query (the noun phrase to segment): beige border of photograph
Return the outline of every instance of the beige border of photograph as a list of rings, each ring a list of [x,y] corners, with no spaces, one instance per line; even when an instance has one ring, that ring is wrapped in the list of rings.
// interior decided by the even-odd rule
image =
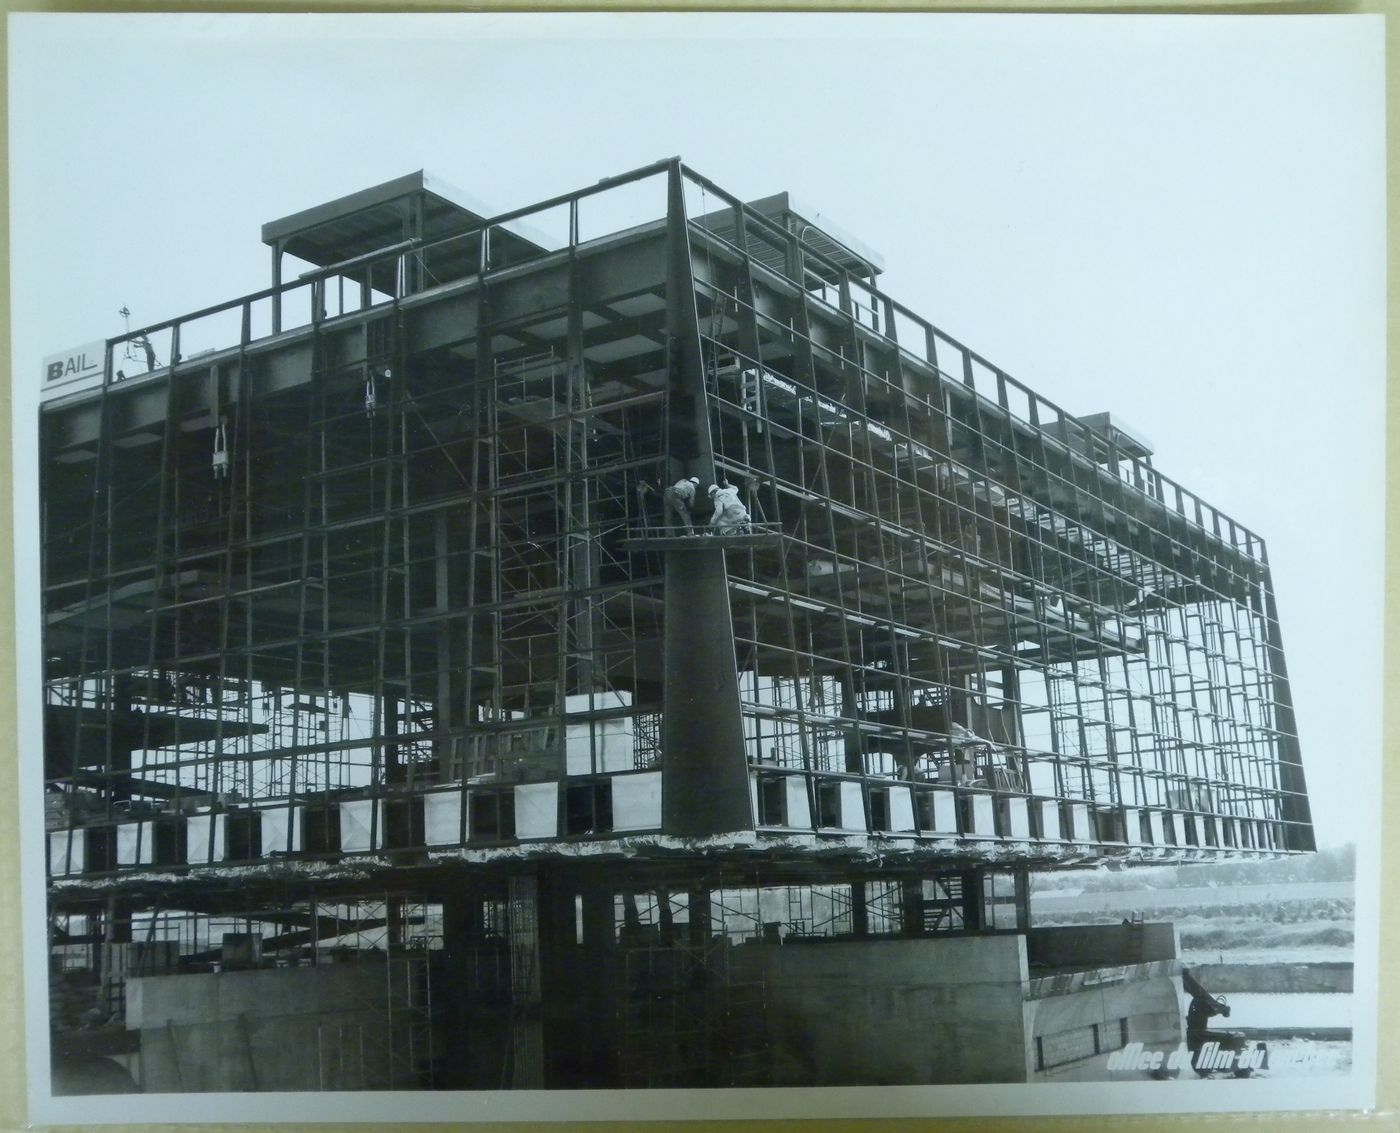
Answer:
[[[1381,910],[1382,985],[1378,990],[1379,1008],[1377,1108],[1369,1113],[1172,1114],[1147,1116],[818,1119],[776,1119],[763,1125],[775,1129],[870,1130],[996,1129],[1001,1130],[1163,1130],[1217,1126],[1248,1129],[1400,1128],[1400,1079],[1386,1052],[1400,1050],[1400,985],[1395,966],[1383,959],[1400,946],[1400,903],[1389,899]],[[1400,1],[1347,4],[1187,4],[1087,2],[1075,4],[899,3],[822,4],[821,3],[707,4],[702,7],[719,11],[783,11],[1026,12],[1300,14],[1380,13],[1386,15],[1388,188],[1387,260],[1392,271],[1400,270],[1400,219],[1393,171],[1400,137]],[[13,727],[0,726],[0,885],[6,898],[0,918],[0,972],[6,979],[0,995],[0,1132],[31,1130],[26,1102],[25,1044],[20,929],[19,751]],[[34,11],[143,12],[373,12],[697,10],[701,5],[675,3],[650,5],[553,3],[549,5],[492,0],[469,5],[448,3],[326,3],[316,0],[287,3],[16,3],[7,0],[6,12]],[[1387,523],[1386,642],[1383,780],[1385,814],[1400,810],[1395,771],[1400,692],[1393,651],[1400,645],[1400,590],[1395,563],[1400,562],[1400,532]],[[0,723],[16,720],[14,557],[6,552],[0,565],[0,623],[6,634],[0,652]],[[687,1091],[671,1120],[652,1122],[551,1122],[549,1130],[616,1128],[673,1129],[689,1133],[753,1128],[751,1120],[714,1121],[703,1110],[703,1098]],[[1400,483],[1400,414],[1393,360],[1400,355],[1400,321],[1388,320],[1386,518],[1391,520]],[[11,489],[11,401],[8,383],[0,399],[0,540],[9,552],[15,536]],[[1400,834],[1393,822],[1382,827],[1382,893],[1395,883]],[[546,1127],[537,1122],[394,1125],[395,1129],[487,1131]],[[4,359],[10,358],[9,290],[16,282],[6,274],[3,323]],[[366,1125],[276,1124],[278,1130],[342,1129],[354,1133]],[[159,1127],[243,1131],[254,1126],[211,1123]],[[189,1109],[198,1112],[204,1103],[192,1094]],[[3,240],[9,263],[9,223]],[[1357,999],[1366,999],[1366,989],[1357,987]]]

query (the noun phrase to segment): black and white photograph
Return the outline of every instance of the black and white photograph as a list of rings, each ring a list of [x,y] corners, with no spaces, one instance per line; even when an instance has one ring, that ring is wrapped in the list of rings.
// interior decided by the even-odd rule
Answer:
[[[597,14],[18,14],[9,20],[12,382],[25,1022],[33,1122],[567,1120],[1366,1109],[1375,1097],[1384,487],[1385,175],[1381,17]]]

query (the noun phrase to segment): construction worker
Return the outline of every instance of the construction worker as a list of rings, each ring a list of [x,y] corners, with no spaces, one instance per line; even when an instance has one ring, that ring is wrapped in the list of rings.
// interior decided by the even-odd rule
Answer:
[[[684,530],[688,534],[693,532],[693,508],[700,481],[698,477],[693,476],[678,481],[663,492],[664,504],[664,518],[668,524],[674,516]]]
[[[726,483],[723,487],[713,483],[708,490],[714,510],[710,522],[711,533],[720,535],[745,533],[749,532],[750,518],[748,510],[740,500],[738,490]]]
[[[1210,1020],[1216,1016],[1230,1017],[1231,1010],[1223,996],[1213,996],[1194,977],[1189,969],[1181,969],[1183,989],[1191,998],[1186,1017],[1186,1037],[1193,1068],[1199,1076],[1204,1077],[1216,1069],[1229,1071],[1236,1077],[1250,1077],[1251,1067],[1239,1067],[1239,1055],[1249,1047],[1242,1032],[1235,1031],[1219,1031],[1211,1029]],[[1214,1042],[1216,1051],[1229,1052],[1230,1058],[1222,1058],[1217,1062],[1202,1062],[1198,1057],[1207,1043]],[[1267,1062],[1260,1061],[1261,1068],[1267,1068]]]
[[[972,783],[978,778],[977,767],[979,754],[985,759],[994,745],[957,721],[950,723],[950,739],[949,744],[952,752],[954,768],[954,781],[958,783]]]

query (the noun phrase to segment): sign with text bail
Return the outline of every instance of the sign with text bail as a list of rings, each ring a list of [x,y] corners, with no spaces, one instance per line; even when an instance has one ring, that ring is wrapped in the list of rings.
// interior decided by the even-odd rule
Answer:
[[[43,379],[46,384],[60,381],[101,376],[103,372],[106,346],[105,340],[98,340],[46,357],[43,362]]]

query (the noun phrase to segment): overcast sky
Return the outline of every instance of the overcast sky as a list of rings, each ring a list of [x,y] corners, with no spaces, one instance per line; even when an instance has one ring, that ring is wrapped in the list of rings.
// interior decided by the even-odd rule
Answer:
[[[423,167],[502,212],[674,154],[746,199],[786,189],[884,255],[886,291],[1073,414],[1110,410],[1155,443],[1157,467],[1268,540],[1319,840],[1345,842],[1378,815],[1380,692],[1384,277],[1381,23],[1378,18],[870,17],[250,17],[244,16],[13,16],[10,33],[12,274],[17,461],[25,468],[42,356],[123,331],[122,306],[140,326],[268,285],[262,222]],[[20,474],[19,523],[35,513]]]

